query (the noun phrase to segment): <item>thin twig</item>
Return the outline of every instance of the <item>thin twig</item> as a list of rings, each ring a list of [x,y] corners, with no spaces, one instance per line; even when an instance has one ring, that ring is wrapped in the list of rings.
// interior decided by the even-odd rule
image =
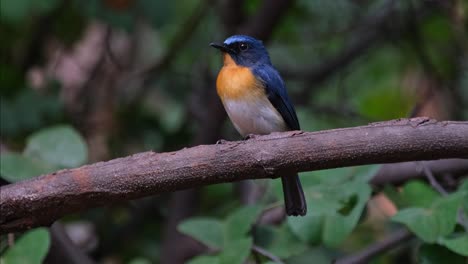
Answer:
[[[105,37],[104,42],[104,49],[107,56],[112,64],[119,70],[124,70],[124,67],[119,61],[112,50],[111,43],[112,34],[113,32],[111,27],[109,25],[108,32]]]
[[[438,182],[431,171],[426,164],[422,161],[420,162],[418,162],[418,164],[424,173],[429,182],[433,188],[437,190],[438,192],[444,196],[448,195],[448,193]]]
[[[410,239],[414,236],[411,232],[406,229],[402,229],[393,233],[382,241],[375,243],[360,251],[356,253],[342,258],[337,260],[333,264],[355,264],[368,263],[371,259],[402,244],[404,241],[408,241]]]
[[[15,234],[13,233],[8,233],[7,239],[8,243],[9,248],[10,247],[14,246],[15,242]]]
[[[82,99],[78,109],[73,112],[81,116],[85,116],[92,108],[92,103],[95,98],[89,94],[92,89],[93,83],[99,75],[100,71],[103,66],[105,62],[106,54],[105,47],[105,43],[103,43],[104,47],[99,53],[98,58],[92,68],[88,73],[87,79],[80,88],[78,92],[77,98]],[[111,27],[106,24],[103,39],[107,39],[111,33]]]
[[[468,221],[465,216],[464,212],[464,208],[465,207],[461,206],[458,211],[457,214],[457,220],[458,224],[459,224],[464,228],[465,232],[467,232],[468,234]]]
[[[253,245],[252,247],[252,251],[262,255],[266,257],[272,261],[279,264],[285,264],[279,257],[270,252],[263,248],[256,245]]]
[[[183,22],[181,26],[167,45],[168,49],[164,55],[156,62],[142,69],[137,70],[130,74],[130,78],[141,77],[143,78],[143,84],[133,97],[130,103],[131,104],[138,102],[146,93],[150,87],[149,84],[158,77],[161,72],[168,67],[175,58],[177,54],[180,54],[180,49],[185,45],[195,32],[212,4],[214,0],[204,0],[196,7],[190,16],[188,16],[187,20]]]
[[[395,5],[396,1],[392,0],[387,0],[381,7],[379,12],[373,13],[365,18],[359,27],[352,33],[353,38],[347,41],[348,45],[342,49],[340,53],[335,56],[328,59],[319,65],[308,68],[303,67],[291,70],[290,67],[284,69],[280,69],[280,71],[285,78],[298,79],[303,79],[310,83],[316,84],[324,81],[332,75],[338,72],[363,54],[382,39],[387,31],[381,29],[389,19],[395,12]],[[304,93],[305,98],[309,98],[309,92],[307,89]]]
[[[448,193],[443,186],[441,186],[434,176],[431,171],[425,163],[426,162],[420,161],[422,162],[418,162],[419,166],[421,167],[432,187],[438,191],[442,196],[446,196],[449,194]],[[468,224],[464,216],[463,207],[462,208],[461,206],[457,212],[457,223],[460,224],[468,233]]]
[[[96,262],[70,239],[63,226],[60,222],[57,222],[52,225],[50,229],[52,241],[51,248],[47,257],[46,263],[58,263],[81,264],[95,264]]]

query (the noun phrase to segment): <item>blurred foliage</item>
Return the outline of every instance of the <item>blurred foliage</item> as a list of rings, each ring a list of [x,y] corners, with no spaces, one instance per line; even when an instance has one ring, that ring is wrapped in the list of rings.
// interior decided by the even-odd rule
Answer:
[[[12,98],[0,98],[0,117],[2,121],[0,129],[1,135],[5,137],[16,138],[14,137],[22,136],[48,125],[63,119],[63,109],[62,105],[56,96],[52,95],[43,95],[29,89],[20,91],[17,95]]]
[[[391,219],[394,221],[399,222],[404,224],[424,241],[430,243],[434,243],[441,237],[450,234],[454,231],[457,219],[457,214],[463,200],[467,198],[466,193],[458,193],[449,196],[437,199],[431,206],[430,208],[407,208],[400,211]]]
[[[207,142],[200,139],[215,129],[205,122],[217,122],[210,97],[221,62],[219,54],[208,47],[208,43],[225,38],[222,5],[214,1],[89,0],[85,1],[41,0],[1,0],[0,5],[0,151],[0,174],[3,184],[23,180],[59,169],[80,166],[100,151],[98,142],[103,138],[108,159],[146,150],[165,152]],[[308,74],[362,38],[374,26],[368,18],[385,10],[387,1],[323,0],[312,1],[298,0],[290,9],[274,30],[268,46],[273,63],[281,70],[306,72],[285,80],[303,130],[309,131],[367,124],[368,122],[407,117],[418,103],[427,99],[427,90],[431,87],[450,92],[444,107],[453,109],[453,118],[468,120],[468,52],[466,48],[468,2],[453,0],[453,12],[439,8],[418,12],[419,8],[432,1],[416,0],[396,3],[397,11],[380,30],[379,37],[347,66],[339,67],[323,82],[308,81]],[[449,196],[442,196],[424,181],[411,181],[398,188],[387,186],[383,191],[400,211],[392,218],[375,218],[367,205],[373,193],[367,182],[380,167],[373,165],[302,173],[301,178],[309,206],[308,216],[300,218],[289,218],[278,225],[256,223],[258,216],[265,210],[282,206],[281,181],[259,180],[254,183],[266,192],[256,204],[247,206],[241,204],[238,193],[232,184],[219,184],[200,189],[194,217],[186,219],[177,226],[179,231],[197,240],[209,249],[209,253],[194,257],[187,263],[242,263],[246,260],[272,264],[271,259],[250,250],[254,244],[290,263],[326,263],[378,241],[398,226],[407,226],[420,240],[408,244],[415,256],[399,251],[377,257],[373,263],[393,263],[402,259],[409,263],[464,263],[467,255],[468,237],[464,226],[456,221],[459,214],[468,219],[468,180]],[[166,221],[171,211],[168,194],[94,210],[66,217],[63,222],[84,221],[94,224],[99,246],[86,250],[101,262],[112,261],[135,264],[159,263],[163,250]],[[20,235],[12,247],[0,247],[1,261],[8,263],[42,263],[51,241],[45,229],[35,229]],[[100,56],[95,47],[77,55],[77,51],[86,50],[85,40],[94,39],[88,35],[96,25],[108,25],[112,30],[109,45],[117,62],[131,61],[123,69],[113,64],[95,76],[89,61]],[[142,77],[134,73],[160,62],[169,51],[175,54],[159,71]],[[185,24],[194,12],[204,8],[202,18],[194,30],[180,37],[179,33],[193,24]],[[240,139],[229,122],[225,121],[217,138]],[[115,81],[107,93],[102,96],[104,84],[95,80],[118,68],[118,72],[109,78]],[[246,15],[255,15],[263,1],[245,1],[242,9]],[[70,85],[58,72],[69,67],[61,61],[72,61],[67,78],[74,80],[84,74],[79,85]],[[183,43],[176,51],[171,50],[175,36]],[[117,51],[129,41],[128,55]],[[108,110],[101,97],[112,101]],[[38,72],[41,76],[39,84],[35,78]],[[110,62],[108,53],[103,64]],[[442,111],[433,105],[434,112]]]
[[[8,181],[13,182],[28,179],[32,177],[64,168],[78,167],[86,162],[87,158],[87,147],[83,138],[71,127],[66,125],[62,125],[40,130],[28,137],[26,146],[22,154],[11,152],[0,155],[0,177]]]
[[[38,264],[42,263],[46,256],[51,242],[50,241],[49,231],[45,228],[36,228],[25,233],[18,239],[12,247],[8,248],[4,254],[0,256],[0,262],[6,264]]]

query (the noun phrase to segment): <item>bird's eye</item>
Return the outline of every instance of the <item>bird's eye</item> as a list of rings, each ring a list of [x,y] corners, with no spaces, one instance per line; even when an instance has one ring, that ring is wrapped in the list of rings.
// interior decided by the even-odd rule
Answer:
[[[245,51],[249,48],[248,44],[244,43],[240,43],[239,45],[239,49],[242,51]]]

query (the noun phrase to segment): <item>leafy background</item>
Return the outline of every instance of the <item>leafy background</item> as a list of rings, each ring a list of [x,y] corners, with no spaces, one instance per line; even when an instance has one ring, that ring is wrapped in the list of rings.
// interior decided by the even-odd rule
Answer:
[[[214,91],[215,76],[221,65],[219,53],[209,48],[208,43],[221,40],[236,31],[249,32],[253,27],[248,20],[263,9],[263,1],[211,1],[89,0],[85,1],[47,0],[1,0],[0,5],[1,54],[0,69],[0,165],[1,186],[57,170],[127,155],[150,149],[161,152],[199,144],[210,144],[221,138],[235,140],[240,139],[226,118]],[[262,180],[237,184],[223,184],[138,200],[70,215],[50,228],[37,228],[24,233],[1,236],[0,249],[2,263],[139,263],[276,263],[271,255],[287,263],[329,263],[380,241],[405,226],[417,237],[403,241],[398,247],[373,259],[371,263],[465,263],[468,255],[468,182],[463,178],[448,188],[449,194],[441,194],[424,181],[409,181],[398,187],[390,186],[374,191],[367,182],[381,167],[373,165],[302,173],[302,180],[310,209],[307,217],[282,219],[281,214],[282,198],[280,182]],[[256,32],[266,41],[273,62],[285,79],[303,129],[309,131],[366,124],[370,122],[417,115],[430,116],[439,119],[467,120],[468,114],[467,2],[461,0],[439,1],[416,0],[406,1],[371,1],[363,0],[311,1],[299,0],[289,3],[269,33]],[[64,234],[71,239],[74,254],[60,254],[64,241],[59,238]],[[280,214],[265,220],[264,213],[279,210]],[[269,1],[272,6],[281,1]]]

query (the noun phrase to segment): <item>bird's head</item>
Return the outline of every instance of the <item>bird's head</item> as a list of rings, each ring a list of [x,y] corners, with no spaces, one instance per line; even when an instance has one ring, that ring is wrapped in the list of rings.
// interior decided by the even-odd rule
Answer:
[[[226,39],[222,44],[214,43],[210,43],[210,47],[211,46],[218,49],[227,55],[229,55],[236,64],[240,66],[250,67],[256,64],[271,64],[269,56],[267,51],[261,41],[249,36],[243,35],[235,35]]]

